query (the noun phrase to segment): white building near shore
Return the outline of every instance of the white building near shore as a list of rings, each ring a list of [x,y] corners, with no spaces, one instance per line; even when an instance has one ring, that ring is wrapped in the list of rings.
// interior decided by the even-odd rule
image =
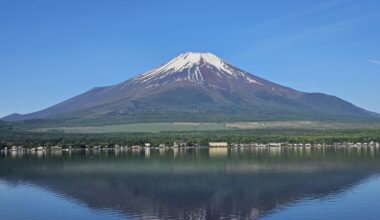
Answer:
[[[209,142],[209,147],[227,147],[228,145],[228,143],[226,142]]]

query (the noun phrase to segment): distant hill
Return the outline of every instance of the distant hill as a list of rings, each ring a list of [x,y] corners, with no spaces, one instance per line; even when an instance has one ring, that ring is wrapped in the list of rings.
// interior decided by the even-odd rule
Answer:
[[[43,110],[25,115],[13,114],[1,119],[8,121],[16,121],[34,119],[52,121],[52,123],[79,124],[109,124],[129,122],[197,121],[207,122],[224,121],[256,121],[279,120],[323,120],[346,121],[375,121],[380,119],[379,115],[358,107],[337,97],[320,93],[305,93],[274,83],[251,74],[236,67],[224,61],[211,53],[195,53],[189,52],[181,54],[168,62],[154,69],[136,76],[124,82],[110,86],[96,88]]]

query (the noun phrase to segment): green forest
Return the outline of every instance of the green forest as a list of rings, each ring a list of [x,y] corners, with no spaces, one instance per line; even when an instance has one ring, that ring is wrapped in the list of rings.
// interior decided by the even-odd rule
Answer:
[[[71,134],[59,132],[38,132],[16,131],[8,130],[4,128],[0,130],[0,148],[15,146],[33,147],[40,146],[54,146],[84,148],[88,146],[111,146],[116,144],[123,145],[128,145],[150,143],[154,146],[161,144],[172,145],[174,141],[181,141],[185,142],[189,145],[206,145],[211,141],[225,141],[229,143],[261,143],[278,142],[301,143],[321,143],[330,144],[340,142],[380,142],[380,129],[339,129],[325,130],[281,129],[255,129],[245,130],[211,131],[183,132],[138,133],[113,133],[91,134]]]

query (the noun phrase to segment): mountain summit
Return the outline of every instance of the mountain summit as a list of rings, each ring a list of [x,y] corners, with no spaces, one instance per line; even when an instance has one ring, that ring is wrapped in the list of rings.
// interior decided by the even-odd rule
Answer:
[[[282,86],[253,75],[234,66],[210,53],[200,53],[188,52],[183,53],[166,63],[154,69],[136,76],[122,83],[110,86],[96,88],[46,109],[34,113],[22,115],[13,114],[2,119],[12,121],[30,119],[51,119],[67,124],[73,123],[88,124],[105,124],[127,122],[187,121],[241,121],[274,120],[364,120],[369,121],[378,119],[378,115],[355,106],[354,105],[336,97],[320,93],[306,93]]]
[[[242,80],[251,83],[258,83],[244,72],[240,71],[216,56],[210,53],[200,53],[189,52],[181,54],[167,63],[161,66],[136,77],[133,81],[137,83],[155,83],[166,82],[163,80],[172,79],[176,81],[185,81],[201,83],[209,83],[211,84],[216,81],[222,81],[226,79],[232,78],[236,80]]]

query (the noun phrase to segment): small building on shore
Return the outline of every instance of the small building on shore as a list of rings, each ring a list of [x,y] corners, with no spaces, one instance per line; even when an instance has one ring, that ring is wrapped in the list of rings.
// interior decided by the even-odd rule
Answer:
[[[228,145],[228,143],[226,142],[209,142],[209,147],[227,147]]]
[[[173,143],[173,147],[186,147],[187,145],[187,143],[183,141],[176,141]]]

